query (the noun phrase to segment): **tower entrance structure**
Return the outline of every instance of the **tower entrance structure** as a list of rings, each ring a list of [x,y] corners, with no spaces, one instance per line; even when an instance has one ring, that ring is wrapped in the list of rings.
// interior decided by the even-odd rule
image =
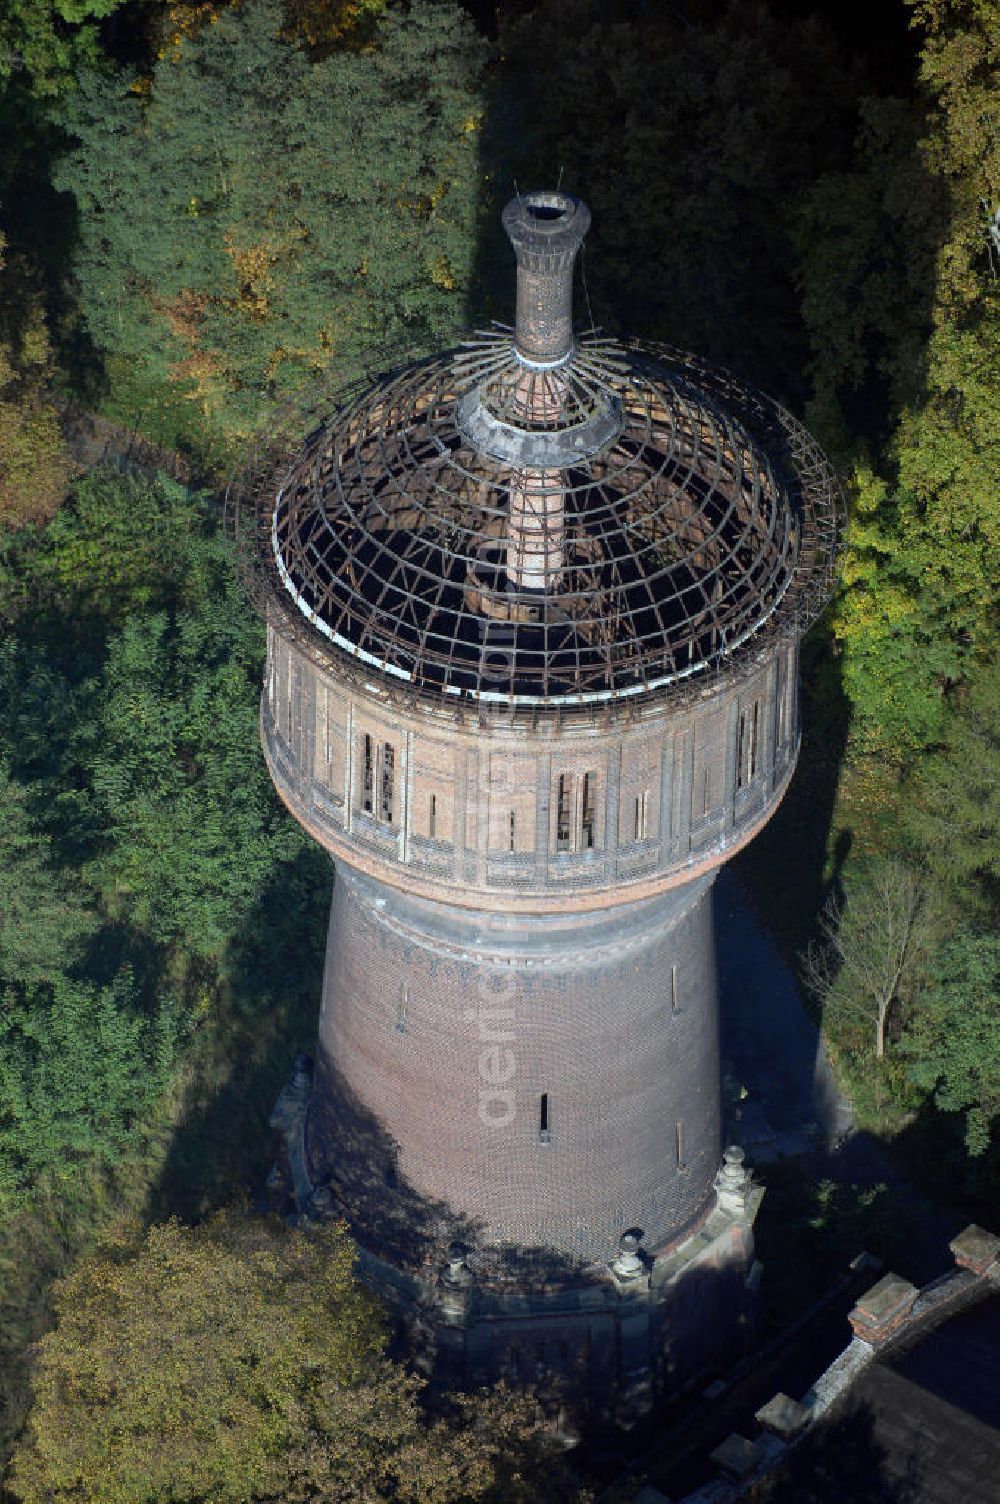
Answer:
[[[828,596],[840,522],[839,493],[827,463],[802,428],[775,403],[675,350],[573,335],[572,264],[591,219],[585,205],[563,193],[535,193],[513,199],[502,216],[517,258],[517,321],[341,396],[294,433],[277,435],[232,492],[269,630],[261,741],[274,782],[293,815],[334,857],[336,868],[315,1070],[300,1069],[280,1106],[300,1210],[347,1215],[367,1273],[468,1381],[558,1371],[627,1417],[658,1391],[669,1393],[731,1352],[752,1299],[754,1187],[736,1149],[721,1160],[717,1002],[710,888],[721,864],[759,831],[785,792],[798,756],[798,640]]]

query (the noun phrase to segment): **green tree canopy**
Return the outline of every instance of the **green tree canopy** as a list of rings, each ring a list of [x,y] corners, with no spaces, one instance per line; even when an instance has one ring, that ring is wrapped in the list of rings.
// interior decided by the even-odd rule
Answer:
[[[947,724],[942,747],[922,761],[914,780],[914,799],[908,808],[907,828],[928,867],[949,887],[955,901],[968,909],[981,908],[990,919],[1000,913],[1000,665],[993,663],[973,669],[968,687]]]
[[[264,635],[235,580],[213,505],[175,485],[102,467],[81,479],[49,525],[0,535],[0,1448],[24,1423],[26,1350],[49,1321],[48,1287],[121,1204],[203,1212],[267,1172],[268,1115],[282,1076],[289,1039],[313,1028],[308,1001],[319,986],[328,863],[284,813],[260,759],[257,722]]]
[[[31,91],[43,99],[58,96],[72,88],[76,70],[99,57],[98,23],[118,9],[124,0],[6,0],[0,16],[0,83],[23,73],[27,77]]]
[[[0,755],[0,988],[18,983],[29,985],[52,982],[80,959],[82,942],[94,932],[97,922],[93,913],[94,893],[78,881],[69,880],[54,857],[53,844],[32,807],[34,791],[12,778],[5,758]]]
[[[182,940],[186,953],[218,956],[274,870],[274,862],[292,858],[302,845],[299,834],[276,805],[260,756],[254,691],[260,668],[260,631],[230,573],[231,565],[217,544],[218,595],[202,603],[201,609],[136,618],[110,641],[93,722],[81,730],[81,759],[88,781],[89,820],[100,833],[99,847],[87,870],[114,907],[164,945]]]
[[[335,53],[315,63],[283,33],[284,13],[274,0],[224,10],[173,57],[160,59],[148,96],[134,92],[130,78],[94,72],[82,81],[72,122],[79,144],[60,166],[57,185],[75,195],[81,220],[76,272],[83,315],[91,336],[107,356],[114,390],[134,418],[157,421],[145,408],[170,405],[175,433],[201,427],[230,438],[247,433],[266,406],[319,370],[343,379],[356,371],[360,353],[381,345],[426,345],[450,336],[463,322],[477,201],[477,139],[483,47],[457,3],[423,0],[372,17],[373,45],[359,52]]]
[[[42,828],[84,872],[111,917],[124,919],[162,946],[179,945],[185,955],[218,958],[281,864],[302,850],[304,839],[276,800],[259,752],[257,713],[264,635],[233,573],[232,560],[215,521],[200,500],[163,476],[154,483],[101,468],[81,481],[22,569],[34,608],[0,659],[0,744],[33,789]]]
[[[8,1213],[42,1182],[65,1189],[83,1164],[112,1165],[168,1083],[175,1060],[176,1032],[174,1010],[165,1001],[151,1017],[142,1007],[129,972],[125,968],[107,988],[61,976],[49,984],[4,988],[0,1016],[0,1212]]]
[[[51,350],[40,294],[23,258],[6,256],[6,238],[0,229],[0,529],[49,518],[66,493],[69,469],[55,412],[47,389],[52,370]]]
[[[56,1290],[56,1327],[40,1342],[28,1436],[14,1457],[11,1487],[23,1504],[197,1504],[210,1499],[216,1504],[395,1501],[399,1504],[448,1504],[485,1499],[498,1503],[571,1497],[567,1480],[548,1462],[525,1404],[510,1397],[476,1402],[467,1425],[426,1420],[418,1402],[423,1383],[386,1360],[383,1319],[352,1275],[354,1250],[341,1227],[297,1230],[236,1213],[189,1231],[175,1222],[151,1229],[138,1246],[116,1246],[80,1264]],[[527,1475],[537,1464],[538,1490]]]
[[[940,1110],[964,1114],[966,1148],[973,1157],[987,1152],[1000,1112],[1000,936],[993,934],[964,935],[943,947],[935,959],[930,978],[913,1013],[905,1041],[914,1082],[932,1094]]]
[[[995,478],[1000,471],[1000,310],[992,220],[1000,206],[1000,137],[991,125],[1000,91],[1000,5],[991,0],[912,0],[914,21],[922,33],[920,68],[923,91],[916,107],[893,100],[867,106],[854,169],[820,183],[811,197],[804,240],[804,308],[812,329],[818,389],[815,419],[854,468],[855,510],[844,569],[845,590],[836,620],[859,743],[902,759],[938,740],[947,714],[946,694],[992,646],[996,630],[996,580],[1000,575],[1000,512]]]
[[[654,6],[627,0],[544,0],[533,6],[512,8],[502,29],[501,85],[487,131],[489,163],[504,197],[512,188],[550,185],[561,175],[564,186],[585,198],[595,214],[595,231],[583,254],[596,317],[632,334],[669,340],[751,375],[780,394],[800,388],[807,347],[794,286],[797,255],[791,230],[798,198],[823,165],[832,166],[849,147],[855,84],[828,31],[816,21],[791,21],[754,0]]]

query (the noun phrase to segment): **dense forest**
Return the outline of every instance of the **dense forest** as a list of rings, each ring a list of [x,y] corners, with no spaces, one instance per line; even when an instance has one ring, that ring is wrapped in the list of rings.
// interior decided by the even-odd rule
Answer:
[[[836,601],[807,644],[803,762],[786,806],[741,865],[759,912],[799,971],[859,1125],[882,1138],[927,1192],[988,1223],[1000,1188],[1000,129],[1000,0],[890,0],[871,8],[795,0],[513,0],[493,6],[449,0],[8,0],[0,19],[0,1426],[8,1497],[19,1500],[580,1499],[588,1496],[546,1448],[530,1407],[494,1394],[428,1413],[419,1381],[391,1358],[384,1318],[353,1280],[349,1245],[338,1231],[291,1232],[247,1215],[273,1152],[266,1119],[295,1052],[311,1041],[319,986],[329,868],[275,798],[256,743],[263,632],[237,580],[218,514],[226,477],[257,429],[307,384],[339,385],[402,351],[427,351],[509,308],[513,270],[499,236],[498,211],[515,188],[560,182],[593,208],[580,302],[604,329],[690,347],[778,395],[803,417],[836,461],[851,521]],[[845,1251],[829,1214],[802,1202],[792,1246],[825,1270]],[[77,441],[80,418],[142,445],[142,464],[95,464]]]

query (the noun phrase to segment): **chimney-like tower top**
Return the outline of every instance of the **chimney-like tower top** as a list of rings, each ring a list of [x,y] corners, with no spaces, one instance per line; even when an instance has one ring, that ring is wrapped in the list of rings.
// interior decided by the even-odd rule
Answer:
[[[517,285],[515,350],[529,364],[545,366],[560,364],[573,349],[572,303],[573,269],[575,258],[591,223],[589,208],[573,196],[556,192],[532,192],[512,199],[503,211],[502,222],[517,256]]]
[[[775,636],[802,631],[828,597],[841,522],[840,490],[824,459],[790,414],[728,376],[667,348],[623,344],[592,331],[572,334],[573,264],[591,222],[589,209],[571,194],[531,191],[508,202],[502,217],[517,259],[517,324],[478,331],[460,347],[386,374],[329,408],[289,416],[289,435],[271,435],[263,466],[238,484],[253,492],[262,580],[269,611],[282,612],[282,632],[304,632],[337,676],[355,676],[365,691],[417,697],[436,710],[461,710],[463,701],[504,702],[533,721],[547,713],[609,716],[618,701],[661,703],[663,695],[695,694],[762,653]]]

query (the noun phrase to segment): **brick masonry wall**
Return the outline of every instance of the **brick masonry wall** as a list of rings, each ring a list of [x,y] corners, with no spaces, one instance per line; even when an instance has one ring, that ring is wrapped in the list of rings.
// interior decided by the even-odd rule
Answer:
[[[651,1251],[674,1238],[705,1209],[720,1156],[718,1038],[710,878],[600,915],[514,916],[429,903],[341,870],[335,881],[311,1123],[311,1153],[317,1174],[331,1177],[363,1243],[419,1264],[455,1234],[470,1242],[546,1250],[548,1272],[614,1257],[620,1232],[638,1225]]]
[[[702,696],[681,708],[623,705],[603,722],[583,725],[542,718],[534,726],[444,703],[435,714],[418,705],[405,710],[373,683],[366,692],[336,679],[334,661],[311,656],[271,625],[262,713],[262,740],[275,784],[298,819],[332,854],[369,875],[408,891],[472,907],[540,912],[590,908],[647,896],[716,868],[763,825],[787,787],[798,753],[797,642],[792,636],[775,646],[737,682],[707,683]]]

